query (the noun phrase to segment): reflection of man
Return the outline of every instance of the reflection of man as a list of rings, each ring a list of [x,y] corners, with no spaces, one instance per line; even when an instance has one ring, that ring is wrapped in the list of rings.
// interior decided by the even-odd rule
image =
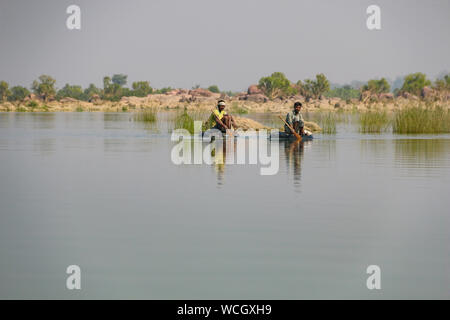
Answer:
[[[226,104],[224,100],[219,100],[218,102],[217,109],[214,110],[213,113],[210,118],[212,126],[212,128],[217,129],[224,133],[228,130],[232,130],[232,123],[236,128],[236,125],[234,119],[230,114],[229,116],[225,110]]]
[[[304,121],[301,113],[302,103],[300,102],[295,102],[293,111],[287,114],[286,118],[286,122],[293,127],[293,128],[298,134],[303,135],[305,134],[304,129]],[[293,134],[292,133],[290,129],[286,124],[285,126],[285,132]]]
[[[304,145],[303,141],[299,143],[286,141],[285,142],[284,146],[286,158],[286,164],[288,168],[292,167],[293,173],[294,183],[299,185],[301,178],[301,162],[303,158]]]

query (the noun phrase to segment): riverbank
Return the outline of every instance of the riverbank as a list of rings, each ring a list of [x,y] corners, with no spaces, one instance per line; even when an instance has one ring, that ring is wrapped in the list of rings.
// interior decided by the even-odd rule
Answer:
[[[411,106],[439,106],[445,109],[450,109],[450,99],[427,99],[396,97],[382,97],[378,99],[369,101],[361,101],[357,99],[345,100],[338,98],[326,98],[307,101],[304,97],[298,96],[287,99],[277,99],[272,101],[259,94],[254,95],[244,94],[231,97],[224,97],[219,94],[197,95],[186,93],[181,90],[163,94],[153,94],[146,97],[124,97],[119,101],[115,102],[98,99],[90,102],[82,101],[70,98],[64,98],[58,101],[45,101],[28,98],[21,102],[6,102],[0,103],[0,112],[77,112],[118,112],[137,111],[149,109],[166,110],[186,110],[209,111],[216,105],[218,99],[224,98],[227,102],[228,111],[235,114],[258,113],[284,113],[290,111],[295,101],[300,101],[304,104],[303,112],[328,111],[332,112],[345,111],[359,111],[378,110],[395,111]]]

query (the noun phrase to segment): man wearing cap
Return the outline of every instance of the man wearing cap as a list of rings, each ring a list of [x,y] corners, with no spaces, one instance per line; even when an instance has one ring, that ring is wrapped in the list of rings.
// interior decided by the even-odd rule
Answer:
[[[212,128],[217,129],[223,132],[224,133],[228,130],[232,130],[232,123],[235,127],[237,125],[236,124],[233,117],[232,116],[227,114],[225,110],[226,104],[224,100],[219,100],[218,102],[217,109],[214,110],[213,113],[210,118],[211,122]]]
[[[305,135],[304,126],[304,121],[301,113],[302,103],[300,102],[295,102],[293,111],[287,114],[286,118],[286,122],[293,127],[293,128],[297,133],[301,135]],[[286,124],[285,126],[285,132],[288,133],[292,133],[290,129]]]

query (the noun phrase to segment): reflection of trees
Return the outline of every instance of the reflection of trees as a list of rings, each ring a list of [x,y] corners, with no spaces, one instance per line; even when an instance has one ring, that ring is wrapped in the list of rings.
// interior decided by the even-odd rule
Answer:
[[[420,167],[427,168],[445,165],[445,166],[449,165],[450,159],[450,139],[394,139],[395,159],[395,163],[403,166],[416,168]]]

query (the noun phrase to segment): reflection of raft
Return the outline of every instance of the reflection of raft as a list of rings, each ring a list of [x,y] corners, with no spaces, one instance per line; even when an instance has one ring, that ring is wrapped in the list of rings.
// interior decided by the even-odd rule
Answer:
[[[279,140],[291,140],[293,141],[297,139],[294,135],[289,133],[283,132],[279,132],[278,137]],[[309,140],[313,140],[313,135],[311,134],[304,134],[306,135],[302,135],[302,140],[309,141]],[[276,137],[275,138],[272,134],[270,137],[270,139],[275,139]]]
[[[279,132],[278,135],[278,139],[281,140],[285,141],[292,140],[292,141],[296,140],[296,137],[292,134],[287,133],[283,132]],[[302,136],[302,140],[307,141],[313,140],[313,135],[310,133]],[[222,132],[223,139],[231,137],[230,135],[223,133]],[[271,140],[277,138],[272,134],[267,137]],[[232,136],[235,138],[236,138],[240,137],[237,135]],[[202,137],[203,137],[205,132],[202,132]],[[213,136],[211,140],[214,140],[215,137]]]

